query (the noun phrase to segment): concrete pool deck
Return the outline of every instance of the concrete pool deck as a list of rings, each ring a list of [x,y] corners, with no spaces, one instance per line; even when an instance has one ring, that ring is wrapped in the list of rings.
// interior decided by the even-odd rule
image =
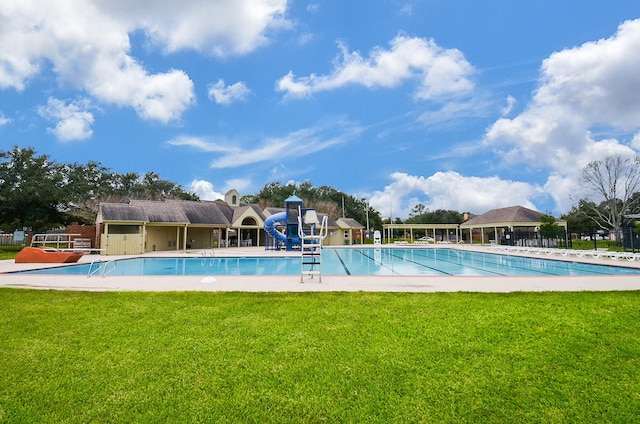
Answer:
[[[0,265],[0,287],[54,290],[73,290],[102,292],[111,291],[197,291],[292,292],[477,292],[566,291],[603,291],[640,290],[640,275],[559,276],[539,277],[493,277],[465,276],[461,277],[417,276],[363,276],[323,275],[322,279],[305,277],[304,283],[300,283],[300,275],[260,276],[108,276],[48,275],[6,274],[13,271],[41,268],[62,264],[16,264],[14,260],[1,260]],[[628,267],[640,269],[640,261],[565,257],[553,255],[496,251],[485,246],[454,245],[450,246],[432,245],[382,245],[383,248],[425,248],[443,247],[492,253]],[[299,256],[298,252],[266,251],[263,247],[215,248],[214,257],[259,256]],[[160,252],[142,255],[114,256],[86,255],[80,259],[79,263],[137,257],[202,257],[204,250],[195,249],[185,252]],[[351,246],[346,248],[360,248],[363,246]]]

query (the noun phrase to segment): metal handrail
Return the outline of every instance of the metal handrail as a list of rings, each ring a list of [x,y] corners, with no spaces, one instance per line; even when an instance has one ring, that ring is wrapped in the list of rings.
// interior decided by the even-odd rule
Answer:
[[[102,261],[98,260],[93,260],[90,264],[87,275],[88,278],[92,276],[101,270],[102,266]],[[94,270],[92,271],[94,263],[98,262],[98,267]]]
[[[114,260],[112,260],[105,262],[98,260],[93,260],[90,264],[88,271],[87,278],[91,277],[101,272],[101,277],[103,278],[107,275],[114,271],[117,267],[117,262]],[[94,262],[98,264],[97,268],[93,269]],[[108,267],[111,263],[113,265],[109,270]]]
[[[117,262],[114,260],[110,260],[104,264],[103,269],[102,278],[114,271],[117,267]],[[114,265],[113,266],[111,269],[107,269],[110,264]]]

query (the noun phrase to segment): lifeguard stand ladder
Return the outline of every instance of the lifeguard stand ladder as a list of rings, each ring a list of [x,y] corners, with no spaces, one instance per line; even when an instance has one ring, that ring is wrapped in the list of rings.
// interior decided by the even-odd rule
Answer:
[[[305,275],[312,278],[318,274],[318,282],[321,282],[322,268],[322,243],[327,234],[327,216],[323,217],[322,223],[319,221],[315,210],[311,209],[306,210],[303,218],[301,209],[299,209],[298,222],[299,220],[298,231],[301,242],[301,275],[300,282],[303,283]]]

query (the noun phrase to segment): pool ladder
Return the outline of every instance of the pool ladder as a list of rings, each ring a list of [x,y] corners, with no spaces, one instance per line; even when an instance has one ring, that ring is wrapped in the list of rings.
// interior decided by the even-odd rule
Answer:
[[[300,283],[304,282],[304,277],[308,276],[312,278],[316,275],[318,276],[318,282],[322,282],[322,240],[320,236],[305,236],[301,238],[301,249],[302,253],[301,264],[301,274]]]
[[[300,282],[303,283],[305,275],[311,278],[318,275],[318,282],[322,283],[322,244],[324,239],[327,235],[328,219],[326,215],[319,222],[315,209],[306,210],[303,218],[302,210],[299,206],[298,221],[298,234],[301,244],[301,271]],[[304,225],[307,225],[307,233],[305,233]]]
[[[90,264],[87,276],[88,278],[93,276],[101,272],[101,277],[103,278],[108,275],[112,272],[117,268],[117,262],[114,260],[112,260],[105,262],[98,260],[93,260]],[[93,270],[95,262],[98,266]]]

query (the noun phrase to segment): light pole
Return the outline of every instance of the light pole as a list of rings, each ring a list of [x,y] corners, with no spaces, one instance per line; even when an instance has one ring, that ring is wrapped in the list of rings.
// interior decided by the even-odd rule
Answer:
[[[362,198],[361,200],[362,200],[365,206],[366,218],[366,231],[367,229],[366,238],[369,239],[370,237],[369,217],[369,206],[367,201],[366,198]]]

